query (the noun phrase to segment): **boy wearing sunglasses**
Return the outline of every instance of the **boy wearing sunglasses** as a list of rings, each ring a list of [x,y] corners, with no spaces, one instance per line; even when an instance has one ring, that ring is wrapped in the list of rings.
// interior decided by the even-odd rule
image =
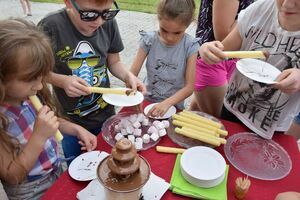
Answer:
[[[54,87],[55,93],[63,108],[64,113],[74,122],[81,125],[91,132],[96,135],[100,132],[103,122],[109,117],[115,114],[114,107],[106,103],[102,98],[102,94],[91,94],[87,86],[104,87],[110,87],[110,83],[108,74],[108,70],[115,76],[125,82],[127,86],[145,93],[145,87],[141,81],[124,67],[124,65],[120,60],[119,52],[123,50],[123,45],[116,20],[113,18],[119,13],[119,8],[116,1],[110,0],[64,0],[66,8],[50,14],[40,21],[39,25],[50,38],[52,42],[56,60],[56,65],[48,80]],[[72,138],[65,135],[62,145],[66,157],[76,156],[81,153],[77,138]]]

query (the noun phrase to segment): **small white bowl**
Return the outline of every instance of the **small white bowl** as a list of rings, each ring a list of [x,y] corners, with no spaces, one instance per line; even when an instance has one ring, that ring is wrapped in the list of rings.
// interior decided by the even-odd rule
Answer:
[[[225,160],[221,154],[215,150],[211,148],[202,146],[198,146],[187,149],[182,155],[180,164],[182,176],[190,183],[199,187],[208,188],[213,187],[219,184],[223,181],[225,174],[226,168],[226,164]]]

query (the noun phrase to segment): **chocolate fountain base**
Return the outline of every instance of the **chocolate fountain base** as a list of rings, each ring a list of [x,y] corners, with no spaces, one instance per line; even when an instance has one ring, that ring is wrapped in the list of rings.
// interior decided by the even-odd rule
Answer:
[[[114,200],[118,199],[127,200],[142,200],[143,196],[141,195],[143,186],[144,186],[149,179],[150,177],[150,167],[147,161],[141,156],[140,157],[140,164],[139,171],[135,174],[129,178],[125,180],[119,180],[114,177],[111,173],[109,167],[108,169],[107,161],[108,157],[102,160],[99,165],[97,171],[97,173],[98,179],[103,186],[104,186],[106,198],[108,200]]]

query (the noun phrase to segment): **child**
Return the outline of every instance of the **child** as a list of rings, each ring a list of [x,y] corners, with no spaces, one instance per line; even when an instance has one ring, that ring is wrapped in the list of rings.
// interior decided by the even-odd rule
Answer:
[[[123,81],[134,90],[139,90],[145,93],[145,86],[131,73],[126,69],[124,65],[120,60],[119,52],[123,49],[123,45],[115,18],[119,10],[117,3],[112,0],[64,0],[66,8],[53,13],[42,19],[39,25],[51,39],[55,55],[56,61],[54,71],[47,80],[54,85],[54,90],[63,108],[65,114],[74,122],[84,127],[91,132],[96,135],[100,132],[103,122],[108,118],[115,114],[114,107],[106,103],[103,99],[101,94],[91,94],[87,86],[102,87],[110,87],[108,70],[115,76]],[[64,151],[66,157],[75,156],[80,154],[77,138],[71,137],[65,137],[62,143]],[[114,3],[115,9],[111,8]]]
[[[147,81],[146,79],[147,94],[146,98],[151,101],[160,103],[156,105],[149,111],[149,115],[156,116],[163,116],[172,105],[176,105],[180,109],[184,109],[183,101],[192,94],[193,88],[196,57],[199,46],[198,41],[184,32],[194,18],[195,4],[193,0],[160,0],[157,9],[159,24],[159,31],[149,32],[150,33],[141,32],[141,36],[140,47],[131,68],[131,72],[138,75],[145,59],[147,58],[146,66],[147,72]]]
[[[265,50],[271,52],[267,61],[282,71],[277,79],[278,83],[271,85],[264,84],[253,81],[244,76],[236,70],[230,81],[225,99],[221,117],[225,119],[233,120],[236,118],[241,121],[253,131],[259,135],[268,139],[272,138],[274,131],[286,131],[290,125],[294,116],[299,112],[300,106],[300,95],[299,91],[300,85],[299,55],[300,43],[299,37],[300,33],[300,4],[298,0],[258,0],[240,13],[238,18],[237,25],[222,42],[215,41],[203,44],[200,49],[201,58],[208,64],[218,63],[226,57],[222,50]]]
[[[23,10],[24,16],[32,16],[31,7],[30,1],[28,0],[20,0],[21,5]]]
[[[54,135],[58,128],[63,132],[75,135],[79,138],[83,150],[91,151],[96,147],[97,141],[96,137],[81,127],[77,125],[56,117],[54,113],[55,109],[50,98],[51,94],[46,84],[44,79],[50,72],[54,63],[53,55],[50,43],[47,37],[32,24],[24,20],[18,19],[0,20],[0,79],[1,83],[0,92],[0,118],[1,122],[0,137],[0,178],[7,194],[9,199],[39,199],[58,177],[62,171],[58,156],[58,145],[54,137]],[[36,112],[27,97],[38,93],[41,98],[42,96],[43,102],[48,105],[43,106],[39,112]]]
[[[194,93],[190,107],[191,110],[197,110],[219,117],[222,108],[224,96],[227,88],[228,82],[235,68],[236,59],[226,60],[213,65],[208,65],[199,57],[196,64],[196,75],[195,80]],[[198,23],[196,34],[196,37],[200,39],[200,45],[206,42],[216,40],[221,41],[225,38],[236,23],[236,19],[239,12],[251,4],[254,0],[202,0],[199,12]]]

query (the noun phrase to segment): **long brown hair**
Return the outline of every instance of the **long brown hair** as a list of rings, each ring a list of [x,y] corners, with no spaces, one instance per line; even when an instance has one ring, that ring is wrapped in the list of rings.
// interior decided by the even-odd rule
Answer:
[[[55,110],[54,103],[51,97],[51,94],[45,80],[45,78],[53,68],[54,62],[54,57],[50,42],[47,36],[43,33],[32,23],[22,19],[7,19],[0,21],[0,104],[3,104],[6,95],[4,84],[15,78],[17,78],[25,81],[29,81],[41,76],[43,77],[42,83],[43,85],[43,89],[37,93],[42,98],[44,103],[51,107],[51,109]],[[20,144],[7,134],[8,120],[6,116],[2,113],[0,113],[0,144],[7,153],[14,155],[14,161],[15,161],[17,151],[20,150]],[[18,59],[21,54],[25,55],[27,63],[31,65],[22,65]],[[22,77],[17,75],[22,71]]]
[[[194,0],[159,0],[158,6],[157,9],[158,19],[161,20],[162,18],[170,20],[178,20],[179,22],[187,27],[189,26],[191,22],[195,19],[195,4]]]

